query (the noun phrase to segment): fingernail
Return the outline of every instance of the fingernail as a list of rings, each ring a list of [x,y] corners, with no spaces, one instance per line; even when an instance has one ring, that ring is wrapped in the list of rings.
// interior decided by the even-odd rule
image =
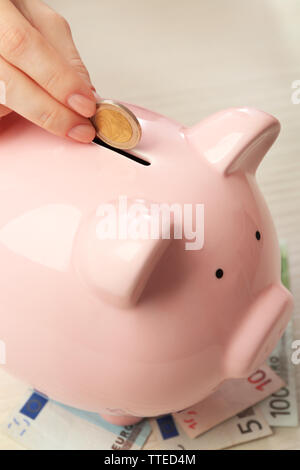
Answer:
[[[80,142],[87,143],[91,142],[95,137],[95,130],[93,126],[88,124],[82,124],[76,126],[69,131],[67,135],[71,138],[75,140]]]
[[[90,117],[94,115],[96,110],[96,108],[95,101],[83,95],[79,94],[74,94],[69,97],[68,102],[69,106],[75,111],[85,117]]]

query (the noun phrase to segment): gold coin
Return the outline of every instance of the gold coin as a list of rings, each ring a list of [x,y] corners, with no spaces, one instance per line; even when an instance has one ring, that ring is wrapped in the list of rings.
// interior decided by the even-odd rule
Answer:
[[[139,143],[142,133],[141,127],[135,115],[125,106],[116,102],[109,100],[101,100],[97,105],[96,113],[91,119],[92,122],[96,130],[97,136],[106,143],[113,147],[121,149],[132,149]]]

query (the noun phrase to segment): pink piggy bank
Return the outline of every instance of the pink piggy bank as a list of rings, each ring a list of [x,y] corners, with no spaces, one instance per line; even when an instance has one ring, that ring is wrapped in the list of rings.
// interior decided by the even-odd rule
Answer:
[[[0,281],[1,287],[0,338],[6,347],[6,369],[38,390],[66,404],[98,413],[115,424],[132,424],[146,416],[155,416],[184,409],[206,397],[226,379],[247,376],[267,358],[285,329],[293,306],[292,297],[280,282],[280,253],[272,219],[255,179],[255,172],[263,157],[278,135],[280,127],[276,118],[258,110],[245,108],[221,111],[190,128],[148,110],[127,104],[139,119],[143,132],[142,140],[131,153],[120,152],[96,143],[85,145],[55,137],[14,115],[1,120],[0,135],[1,154],[0,167],[1,208],[0,213]],[[146,211],[135,215],[122,212],[125,221],[154,221],[150,206],[162,204],[202,208],[198,243],[195,249],[189,235],[164,237],[165,227],[160,224],[154,237],[104,237],[100,229],[106,219],[103,204],[115,209],[116,218],[121,214],[120,203],[124,199],[142,204]],[[172,214],[170,228],[179,226]]]

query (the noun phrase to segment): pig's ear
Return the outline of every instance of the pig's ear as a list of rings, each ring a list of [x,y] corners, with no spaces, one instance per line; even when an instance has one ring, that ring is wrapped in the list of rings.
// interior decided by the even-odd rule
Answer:
[[[215,114],[205,119],[198,124],[190,128],[185,129],[184,133],[189,143],[203,156],[212,164],[216,166],[219,170],[228,175],[234,172],[239,171],[254,173],[264,156],[275,140],[280,130],[280,125],[277,119],[266,113],[255,109],[247,108],[232,108]]]
[[[158,230],[154,237],[149,236],[149,230],[152,220],[155,228],[158,220],[153,221],[153,217],[146,207],[144,200],[142,204],[146,210],[132,215],[124,213],[120,218],[118,203],[113,203],[105,209],[98,209],[97,214],[84,223],[79,230],[75,246],[74,261],[76,265],[76,269],[87,285],[100,298],[119,307],[130,307],[137,303],[155,267],[158,263],[170,242],[170,238],[163,238],[162,227],[158,226]],[[126,237],[126,227],[133,231]]]

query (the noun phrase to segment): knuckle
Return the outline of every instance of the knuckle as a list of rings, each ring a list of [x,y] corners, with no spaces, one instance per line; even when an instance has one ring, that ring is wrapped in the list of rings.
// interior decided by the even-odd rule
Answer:
[[[62,27],[60,28],[67,30],[69,33],[71,30],[70,26],[67,20],[62,16],[56,12],[52,10],[50,10],[48,14],[50,19],[54,24],[57,27]]]
[[[89,78],[89,76],[88,72],[81,59],[77,56],[70,58],[70,64],[79,74]]]
[[[9,57],[22,55],[27,46],[29,37],[29,32],[26,28],[13,25],[5,28],[0,33],[0,44],[4,54]]]
[[[47,111],[44,111],[41,115],[38,120],[38,124],[43,128],[48,131],[52,131],[57,127],[56,123],[58,122],[58,114],[57,110],[54,108]]]
[[[51,92],[52,91],[58,88],[57,87],[57,86],[60,80],[61,75],[58,70],[54,70],[50,72],[49,72],[45,78],[41,80],[41,82],[40,83],[43,88]]]
[[[64,17],[60,17],[60,20],[59,20],[61,24],[62,28],[64,28],[70,35],[71,33],[71,28],[68,22]]]

